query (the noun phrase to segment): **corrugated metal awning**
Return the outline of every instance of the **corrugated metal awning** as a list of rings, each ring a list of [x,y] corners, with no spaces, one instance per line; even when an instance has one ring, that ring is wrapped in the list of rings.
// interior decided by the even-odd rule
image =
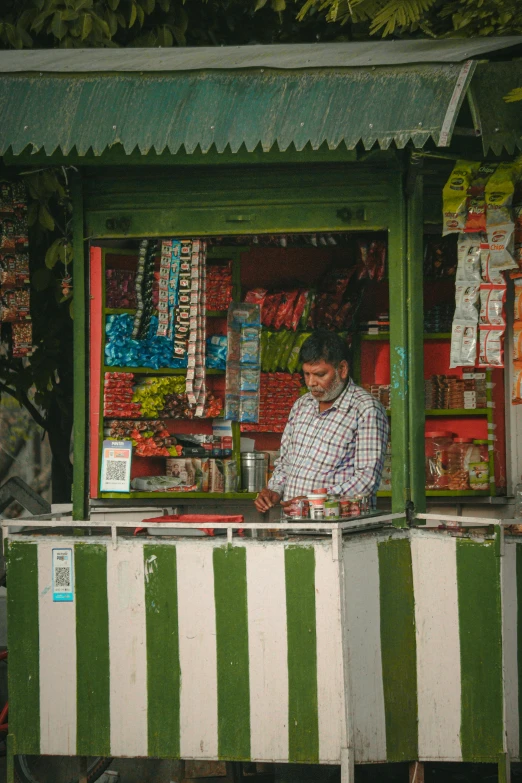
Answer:
[[[137,148],[142,154],[216,149],[236,152],[243,147],[252,152],[256,147],[301,150],[307,145],[318,150],[325,142],[331,150],[343,145],[352,150],[360,141],[368,150],[377,143],[384,150],[393,143],[400,149],[411,141],[419,149],[431,138],[439,146],[446,146],[450,141],[458,113],[477,64],[464,58],[522,43],[522,37],[473,42],[410,42],[369,44],[300,45],[266,53],[279,47],[243,47],[254,51],[249,59],[240,47],[230,47],[233,66],[226,68],[227,50],[120,50],[86,51],[0,53],[0,155],[11,149],[15,156],[25,150],[85,154],[91,149],[96,156],[120,143],[128,155]],[[394,62],[394,48],[399,60],[410,64],[352,66],[351,62]],[[330,63],[318,68],[317,62]],[[445,62],[431,62],[439,57]]]

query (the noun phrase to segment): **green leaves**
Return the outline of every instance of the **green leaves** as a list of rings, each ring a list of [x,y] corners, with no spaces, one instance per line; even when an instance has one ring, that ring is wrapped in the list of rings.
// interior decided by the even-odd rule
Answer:
[[[522,87],[518,87],[513,89],[503,98],[506,103],[511,103],[515,102],[522,101]]]

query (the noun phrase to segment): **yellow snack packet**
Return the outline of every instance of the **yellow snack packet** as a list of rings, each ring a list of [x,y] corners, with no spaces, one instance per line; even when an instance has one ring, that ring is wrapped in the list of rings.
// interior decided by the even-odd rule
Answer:
[[[511,162],[504,162],[499,164],[491,176],[486,184],[485,190],[486,210],[486,221],[487,227],[503,225],[512,223],[511,206],[515,189],[515,185],[522,173],[522,156]]]
[[[453,233],[458,233],[464,231],[467,213],[467,193],[472,180],[479,168],[480,163],[472,161],[458,160],[455,165],[451,174],[443,190],[443,236]]]

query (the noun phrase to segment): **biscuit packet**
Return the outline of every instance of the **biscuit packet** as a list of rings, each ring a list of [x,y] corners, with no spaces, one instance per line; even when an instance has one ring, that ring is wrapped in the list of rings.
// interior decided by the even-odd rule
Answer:
[[[477,323],[458,319],[454,319],[452,326],[452,331],[450,355],[450,368],[454,368],[464,366],[475,366],[477,350]]]

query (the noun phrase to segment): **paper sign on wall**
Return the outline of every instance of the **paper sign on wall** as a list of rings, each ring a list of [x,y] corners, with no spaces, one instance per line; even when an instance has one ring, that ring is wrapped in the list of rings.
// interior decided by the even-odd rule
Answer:
[[[112,492],[129,492],[130,488],[131,462],[132,456],[132,441],[115,441],[103,440],[100,490]]]
[[[58,602],[70,602],[74,600],[73,566],[72,549],[68,548],[60,549],[57,548],[52,550],[52,579],[53,601]]]

